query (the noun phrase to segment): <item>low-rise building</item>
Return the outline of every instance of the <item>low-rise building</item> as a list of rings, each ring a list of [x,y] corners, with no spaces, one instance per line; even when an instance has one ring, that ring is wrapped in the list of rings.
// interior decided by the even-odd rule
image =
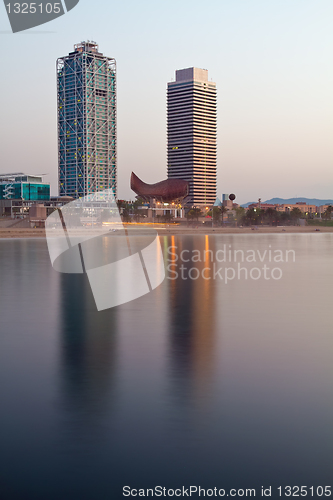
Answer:
[[[57,196],[54,197],[50,196],[50,184],[44,182],[41,175],[21,173],[10,173],[8,174],[0,174],[0,216],[20,217],[21,218],[30,215],[34,218],[40,219],[40,213],[48,215],[55,209],[59,208],[73,200],[73,197]],[[39,207],[38,217],[36,207]]]
[[[0,174],[0,216],[5,215],[13,217],[17,215],[24,216],[29,213],[30,206],[38,202],[46,202],[50,200],[50,184],[43,182],[42,175],[28,174],[24,173],[14,173]]]
[[[265,210],[269,208],[276,209],[280,205],[274,204],[262,203],[258,202],[257,203],[253,203],[248,206],[248,209],[259,208]]]
[[[42,176],[38,175],[21,173],[11,173],[9,174],[0,174],[0,200],[22,200],[45,201],[50,199],[50,184],[43,182]]]
[[[309,205],[304,202],[298,202],[294,204],[272,204],[256,202],[251,204],[246,208],[250,209],[254,209],[259,208],[265,210],[271,208],[280,212],[291,212],[294,208],[298,208],[302,213],[307,214],[316,214],[318,211],[318,207],[315,205]]]
[[[317,206],[315,205],[307,205],[306,202],[298,202],[295,204],[285,204],[277,205],[277,210],[281,212],[291,212],[294,208],[298,208],[302,213],[307,214],[316,214],[317,212]]]
[[[320,217],[325,213],[329,206],[333,206],[333,204],[331,205],[329,205],[325,204],[327,205],[322,205],[318,207],[317,206],[318,210],[317,211],[320,216]]]

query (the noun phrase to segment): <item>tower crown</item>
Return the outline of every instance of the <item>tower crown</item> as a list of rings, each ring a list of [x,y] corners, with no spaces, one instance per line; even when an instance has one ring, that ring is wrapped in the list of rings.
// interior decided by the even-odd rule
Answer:
[[[87,40],[74,45],[74,48],[75,52],[89,52],[98,53],[98,50],[99,48],[97,43],[93,41]]]
[[[208,82],[208,70],[194,67],[190,67],[192,68],[187,68],[179,70],[176,70],[176,80],[177,82],[182,81],[191,81],[195,80],[197,81]]]

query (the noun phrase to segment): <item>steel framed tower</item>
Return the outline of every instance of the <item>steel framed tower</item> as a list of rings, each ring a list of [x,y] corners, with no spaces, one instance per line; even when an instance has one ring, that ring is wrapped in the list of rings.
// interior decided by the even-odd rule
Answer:
[[[79,198],[95,192],[107,189],[112,189],[115,196],[117,195],[117,162],[116,139],[116,60],[99,53],[97,42],[87,41],[74,45],[74,52],[57,60],[58,131],[58,158],[59,180],[59,194]]]
[[[216,84],[208,81],[208,71],[193,67],[176,71],[176,81],[168,83],[167,94],[168,168],[168,178],[179,178],[189,181],[190,185],[188,205],[213,205],[216,198],[216,163],[217,159],[216,136]]]

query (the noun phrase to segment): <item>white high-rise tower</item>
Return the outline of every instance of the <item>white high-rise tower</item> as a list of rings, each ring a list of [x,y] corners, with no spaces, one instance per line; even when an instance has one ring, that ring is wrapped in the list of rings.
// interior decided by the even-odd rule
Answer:
[[[212,205],[216,198],[216,163],[217,157],[216,152],[216,84],[208,81],[208,71],[193,67],[176,71],[176,81],[168,83],[167,95],[168,129],[168,178],[179,178],[189,181],[190,185],[188,204],[193,205]]]

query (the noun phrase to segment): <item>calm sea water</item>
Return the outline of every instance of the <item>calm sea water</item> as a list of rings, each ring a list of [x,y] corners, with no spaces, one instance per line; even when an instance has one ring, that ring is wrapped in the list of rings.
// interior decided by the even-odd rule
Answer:
[[[59,274],[51,268],[45,240],[0,240],[1,295],[0,300],[0,492],[1,499],[47,500],[122,499],[122,487],[153,488],[158,485],[168,488],[196,485],[205,488],[256,488],[259,497],[261,487],[332,485],[333,456],[333,338],[332,292],[333,276],[333,234],[318,234],[161,236],[167,264],[185,265],[184,279],[167,279],[153,292],[127,304],[101,312],[97,311],[86,276]],[[251,277],[229,280],[215,276],[207,249],[214,255],[225,246],[226,250],[259,251],[256,263],[244,262],[246,268],[278,267],[282,273],[281,279]],[[279,249],[285,261],[285,250],[295,250],[295,263],[290,253],[288,262],[269,262],[269,252],[274,256]],[[200,250],[201,262],[181,262],[193,255],[193,250]],[[216,262],[217,268],[237,268],[237,262]],[[191,267],[204,271],[205,278],[193,279],[198,274]],[[177,247],[173,254],[166,252],[169,246]],[[168,278],[176,276],[168,271]]]

